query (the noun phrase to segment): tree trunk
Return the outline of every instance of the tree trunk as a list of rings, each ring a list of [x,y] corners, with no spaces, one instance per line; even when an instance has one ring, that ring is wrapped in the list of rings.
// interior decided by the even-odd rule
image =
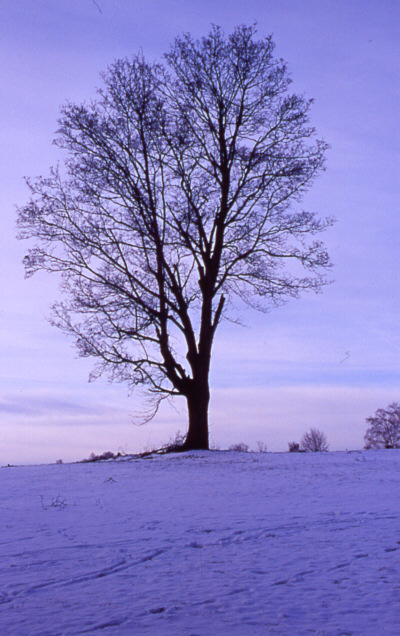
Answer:
[[[201,389],[194,390],[187,398],[189,421],[188,433],[184,445],[184,450],[209,450],[208,410],[210,396],[209,391],[208,384]]]

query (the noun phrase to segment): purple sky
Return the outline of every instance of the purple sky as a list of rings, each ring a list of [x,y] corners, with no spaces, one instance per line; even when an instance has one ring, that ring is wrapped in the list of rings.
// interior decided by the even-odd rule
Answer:
[[[399,290],[400,254],[399,105],[400,97],[400,5],[398,0],[160,0],[34,0],[2,0],[0,7],[1,122],[0,225],[0,464],[79,459],[91,453],[122,448],[129,453],[164,442],[186,426],[185,402],[163,408],[156,420],[144,427],[134,426],[132,416],[141,406],[140,396],[128,396],[124,386],[111,386],[104,380],[87,383],[91,362],[76,358],[72,342],[46,322],[51,302],[59,296],[56,279],[42,274],[25,282],[21,260],[27,245],[15,240],[15,205],[25,203],[29,195],[22,177],[46,174],[49,167],[63,157],[52,144],[60,106],[67,100],[79,102],[94,96],[100,73],[111,61],[142,49],[148,58],[159,58],[176,35],[186,31],[201,37],[214,22],[229,32],[236,24],[257,22],[260,36],[273,33],[277,54],[288,62],[294,89],[316,99],[311,118],[320,135],[330,143],[326,173],[320,177],[304,201],[304,208],[337,218],[336,226],[324,235],[335,267],[332,275],[336,282],[318,296],[307,295],[265,315],[248,312],[241,316],[247,327],[223,324],[217,334],[212,372],[211,439],[223,447],[241,440],[254,447],[259,439],[271,450],[287,450],[288,441],[297,440],[311,425],[325,430],[333,449],[361,448],[366,416],[400,398],[400,300]]]

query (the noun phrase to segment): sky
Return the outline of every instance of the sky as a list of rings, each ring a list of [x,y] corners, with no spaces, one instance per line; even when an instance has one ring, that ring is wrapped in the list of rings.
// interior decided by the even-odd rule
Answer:
[[[400,401],[400,276],[399,154],[400,46],[400,5],[397,0],[161,0],[34,0],[1,0],[0,15],[0,464],[73,461],[104,450],[135,452],[160,445],[186,429],[185,401],[163,405],[155,421],[139,427],[144,398],[104,379],[88,383],[92,362],[77,357],[72,340],[49,325],[50,304],[61,297],[56,278],[42,273],[26,281],[21,261],[28,245],[16,240],[16,206],[25,204],[30,196],[23,177],[47,174],[51,165],[63,160],[63,154],[52,144],[60,108],[67,101],[79,103],[95,97],[95,88],[101,86],[100,72],[116,59],[142,50],[150,60],[160,59],[176,36],[187,31],[200,38],[216,23],[229,33],[237,24],[257,22],[260,38],[272,33],[277,55],[286,61],[293,80],[292,89],[315,99],[310,120],[330,146],[326,169],[303,200],[304,208],[338,220],[323,236],[333,262],[332,283],[319,295],[308,294],[264,315],[248,310],[240,315],[245,327],[223,322],[217,333],[211,372],[210,436],[213,444],[222,448],[241,441],[254,448],[259,439],[272,451],[284,451],[312,426],[325,431],[332,450],[361,449],[366,428],[365,418],[394,401]]]

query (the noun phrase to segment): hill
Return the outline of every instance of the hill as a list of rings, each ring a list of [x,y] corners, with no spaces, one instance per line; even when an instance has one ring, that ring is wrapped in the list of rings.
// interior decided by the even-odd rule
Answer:
[[[296,454],[205,452],[167,455],[128,461],[3,468],[0,472],[1,557],[0,566],[0,630],[2,634],[23,636],[91,633],[132,635],[250,635],[255,634],[398,635],[400,622],[400,451],[361,451],[348,453]]]

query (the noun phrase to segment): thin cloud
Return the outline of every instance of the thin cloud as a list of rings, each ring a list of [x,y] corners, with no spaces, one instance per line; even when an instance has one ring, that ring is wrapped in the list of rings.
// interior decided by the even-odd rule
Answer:
[[[11,396],[7,398],[0,399],[0,414],[6,414],[33,417],[58,416],[60,420],[64,420],[68,416],[74,417],[78,416],[86,420],[91,416],[97,417],[112,413],[116,411],[116,407],[104,404],[88,404],[72,399],[61,398],[56,396],[48,395],[37,396],[33,395],[22,395],[20,396]]]

